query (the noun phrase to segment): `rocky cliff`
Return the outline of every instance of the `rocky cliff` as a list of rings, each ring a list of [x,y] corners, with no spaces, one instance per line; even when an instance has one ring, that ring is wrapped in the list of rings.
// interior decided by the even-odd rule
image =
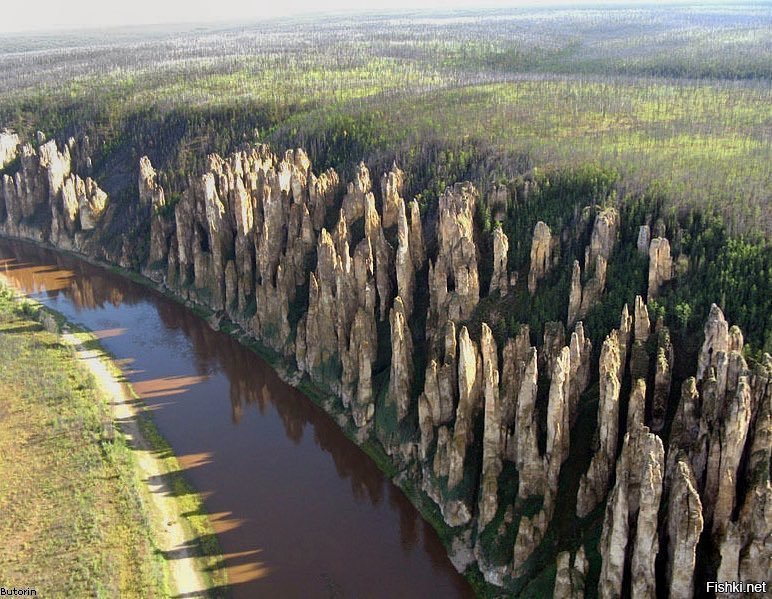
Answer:
[[[772,358],[749,366],[742,353],[743,337],[716,305],[708,317],[696,360],[678,355],[666,325],[652,322],[646,301],[661,295],[675,274],[670,244],[659,229],[651,240],[649,224],[633,223],[637,236],[633,251],[648,261],[644,287],[615,327],[596,338],[596,355],[583,320],[602,304],[623,221],[617,209],[588,206],[589,220],[529,223],[530,239],[508,238],[501,226],[492,227],[489,254],[482,254],[482,234],[476,220],[481,193],[469,182],[449,186],[430,211],[404,198],[406,175],[395,165],[380,176],[380,190],[373,189],[371,172],[363,162],[356,166],[348,183],[333,169],[317,174],[303,149],[277,155],[267,146],[245,146],[227,157],[210,155],[206,171],[190,175],[187,187],[174,195],[164,188],[146,156],[137,165],[136,214],[147,215],[141,225],[122,232],[119,252],[102,243],[107,231],[115,231],[119,210],[88,174],[87,143],[14,144],[3,134],[5,161],[19,157],[19,170],[3,179],[0,201],[1,233],[80,252],[104,261],[133,267],[142,243],[141,271],[178,298],[211,310],[213,323],[231,321],[328,396],[322,404],[357,441],[378,444],[399,471],[397,481],[411,489],[422,508],[435,514],[458,568],[479,568],[487,583],[505,593],[519,593],[556,564],[555,595],[577,597],[596,587],[600,596],[688,596],[705,576],[761,580],[768,578],[772,553],[769,463],[772,452]],[[563,268],[569,282],[560,321],[506,328],[502,315],[517,302],[536,302],[553,272]],[[496,187],[484,197],[496,218],[503,219],[510,203],[507,189]],[[514,247],[531,248],[526,261],[509,272]],[[588,234],[577,235],[584,221]]]

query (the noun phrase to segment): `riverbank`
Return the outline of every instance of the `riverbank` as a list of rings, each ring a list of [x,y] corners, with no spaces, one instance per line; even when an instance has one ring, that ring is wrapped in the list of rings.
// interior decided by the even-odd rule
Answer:
[[[0,235],[3,238],[32,245],[66,255],[106,270],[160,294],[191,311],[207,322],[211,329],[227,334],[244,347],[264,360],[284,382],[298,390],[312,403],[320,407],[346,437],[368,456],[375,466],[397,486],[420,515],[434,530],[452,563],[460,548],[454,541],[453,531],[445,523],[437,505],[406,477],[400,475],[391,459],[378,444],[371,439],[361,439],[352,423],[346,417],[344,412],[338,409],[340,402],[332,392],[321,388],[306,375],[302,376],[286,358],[261,342],[258,338],[222,313],[217,313],[204,303],[181,297],[162,280],[157,280],[150,271],[139,272],[97,259],[89,255],[29,238],[19,238]],[[468,564],[466,568],[453,566],[467,582],[478,597],[496,597],[500,595],[497,589],[486,582],[476,563]]]
[[[457,558],[456,554],[465,552],[454,540],[453,531],[446,525],[438,508],[419,488],[404,476],[400,476],[397,468],[379,444],[370,438],[362,439],[344,411],[340,410],[340,400],[332,393],[303,375],[283,356],[264,344],[250,332],[220,312],[215,312],[205,303],[181,297],[162,280],[156,279],[150,271],[139,272],[119,266],[70,249],[60,248],[45,242],[29,238],[18,238],[0,235],[0,237],[50,250],[107,270],[112,273],[158,293],[189,310],[208,323],[210,328],[228,335],[234,339],[242,346],[257,355],[269,365],[281,380],[299,391],[312,403],[321,408],[335,424],[340,432],[367,455],[377,468],[396,485],[429,526],[434,530],[452,563]],[[476,563],[470,563],[462,557],[459,562],[467,568],[454,567],[466,581],[478,597],[499,597],[499,591],[486,582]]]
[[[43,595],[87,595],[219,597],[228,593],[218,545],[198,495],[187,485],[174,455],[143,410],[142,404],[93,335],[66,323],[62,317],[6,288],[0,288],[0,414],[3,424],[0,434],[0,514],[0,533],[13,541],[0,549],[0,585],[33,588]]]

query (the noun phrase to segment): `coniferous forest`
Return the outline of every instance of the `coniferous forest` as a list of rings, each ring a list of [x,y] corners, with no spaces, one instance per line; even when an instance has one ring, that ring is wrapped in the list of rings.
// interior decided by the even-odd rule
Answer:
[[[481,596],[704,596],[706,580],[767,580],[772,567],[770,460],[772,389],[772,3],[616,5],[319,16],[246,23],[0,36],[0,233],[68,250],[142,276],[296,375],[295,383],[393,478],[440,536],[455,564]]]

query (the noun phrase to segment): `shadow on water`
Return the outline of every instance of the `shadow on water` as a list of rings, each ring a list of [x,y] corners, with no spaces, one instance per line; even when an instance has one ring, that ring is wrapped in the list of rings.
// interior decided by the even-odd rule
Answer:
[[[352,596],[381,597],[473,597],[467,582],[454,570],[436,534],[401,493],[377,468],[368,456],[345,437],[333,419],[300,392],[284,383],[267,363],[226,334],[212,330],[204,320],[163,295],[93,265],[31,244],[0,240],[0,271],[28,294],[90,328],[123,369],[125,380],[131,383],[177,457],[185,479],[200,492],[222,551],[222,567],[227,568],[231,596],[333,597]],[[174,474],[146,481],[152,490],[162,488],[174,495],[188,492],[173,483]],[[184,547],[164,555],[169,560],[184,555]],[[87,349],[96,349],[96,341],[86,343]],[[204,546],[214,546],[210,539],[202,539]]]

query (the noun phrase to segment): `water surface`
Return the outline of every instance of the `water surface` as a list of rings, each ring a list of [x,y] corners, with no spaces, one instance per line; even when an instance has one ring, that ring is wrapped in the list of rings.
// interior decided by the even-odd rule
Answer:
[[[200,491],[220,542],[235,597],[473,597],[467,582],[453,569],[436,534],[401,493],[357,446],[347,439],[328,415],[295,389],[282,382],[268,364],[227,335],[212,330],[205,321],[169,298],[99,267],[30,244],[0,239],[0,271],[24,292],[94,331],[114,356],[151,411],[157,427],[176,453],[189,481]]]

